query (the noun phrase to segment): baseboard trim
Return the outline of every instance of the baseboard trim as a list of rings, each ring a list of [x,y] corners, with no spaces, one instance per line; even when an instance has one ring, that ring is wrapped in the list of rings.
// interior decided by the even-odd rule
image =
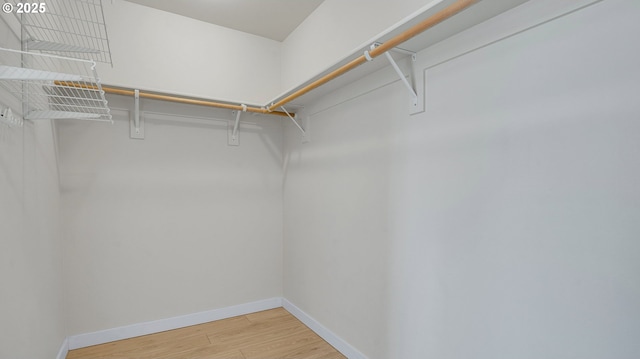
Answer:
[[[282,305],[287,311],[293,315],[322,338],[330,344],[349,359],[368,359],[367,357],[337,335],[322,325],[316,320],[289,301],[283,297],[282,301]]]
[[[158,320],[140,323],[94,332],[70,336],[64,340],[56,359],[64,359],[70,350],[146,335],[232,317],[280,307],[284,308],[349,359],[368,359],[367,357],[337,335],[322,325],[316,320],[285,298],[276,297],[268,299],[207,311]]]
[[[68,338],[65,338],[58,353],[56,357],[56,359],[65,359],[69,351]]]
[[[282,298],[277,297],[223,308],[180,316],[119,327],[100,331],[70,336],[65,341],[67,350],[71,350],[104,343],[141,336],[213,321],[275,308],[282,307]],[[58,359],[64,359],[65,353],[61,358],[59,353]]]

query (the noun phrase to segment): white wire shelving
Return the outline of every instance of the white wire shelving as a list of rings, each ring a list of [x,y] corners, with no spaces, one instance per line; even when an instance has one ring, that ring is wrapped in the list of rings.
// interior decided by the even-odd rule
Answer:
[[[22,103],[22,117],[27,120],[66,119],[76,119],[100,121],[113,121],[95,67],[95,61],[79,59],[0,48],[0,89],[11,94]]]
[[[36,51],[70,57],[91,60],[108,64],[112,64],[111,54],[104,16],[102,0],[47,0],[43,8],[29,7],[31,11],[13,12],[21,24],[24,35],[23,42],[25,51]]]

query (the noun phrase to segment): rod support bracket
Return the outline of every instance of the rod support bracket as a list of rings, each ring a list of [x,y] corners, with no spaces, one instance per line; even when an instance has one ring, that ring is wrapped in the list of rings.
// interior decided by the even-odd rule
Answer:
[[[300,131],[303,137],[304,142],[308,142],[308,134],[307,132],[297,120],[286,110],[284,106],[281,106],[281,108],[285,113],[291,120],[296,126]],[[297,113],[296,116],[297,118]]]
[[[418,96],[416,91],[409,81],[407,79],[404,74],[391,55],[388,51],[384,53],[391,65],[398,75],[400,79],[405,86],[409,92],[412,100],[412,105],[416,107],[418,106]]]
[[[134,89],[134,111],[132,116],[130,119],[130,139],[144,139],[144,117],[140,113],[140,94],[138,89]]]
[[[372,61],[373,59],[369,53],[369,51],[367,50],[364,51],[364,56],[368,62]]]
[[[241,104],[242,110],[238,110],[231,112],[234,113],[235,111],[235,120],[233,124],[229,123],[229,127],[228,144],[230,146],[239,146],[239,135],[238,131],[239,127],[239,122],[242,112],[246,112],[247,108],[246,104]]]

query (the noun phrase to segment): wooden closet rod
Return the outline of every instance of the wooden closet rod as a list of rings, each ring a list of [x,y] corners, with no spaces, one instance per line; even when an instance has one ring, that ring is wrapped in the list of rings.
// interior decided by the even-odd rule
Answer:
[[[245,108],[241,105],[217,102],[206,100],[197,99],[167,95],[145,92],[139,91],[139,97],[181,103],[197,105],[243,111]],[[102,86],[102,90],[106,93],[129,96],[135,96],[135,90],[129,89],[117,88],[106,86]],[[246,111],[250,112],[275,115],[287,117],[286,113],[278,111],[269,112],[266,108],[262,108],[250,106],[246,106]],[[59,81],[55,81],[56,85],[69,87],[99,89],[95,86],[77,83],[78,82]]]
[[[408,40],[447,19],[467,8],[480,0],[457,0],[457,1],[438,12],[373,49],[369,51],[369,56],[372,58],[379,56]],[[357,58],[289,95],[268,107],[268,111],[272,111],[288,103],[318,87],[336,78],[362,64],[368,61],[364,54]]]

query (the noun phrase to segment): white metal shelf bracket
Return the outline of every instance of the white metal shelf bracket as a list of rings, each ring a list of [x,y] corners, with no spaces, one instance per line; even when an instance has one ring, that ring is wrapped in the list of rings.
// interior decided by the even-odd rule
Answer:
[[[413,87],[409,82],[389,52],[385,52],[385,55],[403,83],[410,93],[412,97],[412,102],[413,106],[418,106],[418,96],[415,89]],[[415,56],[416,55],[412,56],[412,61],[415,62]],[[413,70],[413,65],[412,68]]]
[[[385,56],[388,60],[404,85],[409,91],[411,98],[411,109],[410,114],[416,114],[424,111],[424,76],[416,76],[416,67],[417,55],[415,52],[397,47],[395,47],[385,53]],[[389,52],[389,51],[412,56],[411,57],[411,63],[409,76],[410,82],[407,78]],[[373,49],[383,44],[379,42],[376,42],[370,46]],[[368,54],[365,50],[365,56],[366,58]]]
[[[281,106],[281,108],[286,114],[293,122],[300,131],[304,137],[305,135],[306,137],[306,132],[304,128],[298,123],[295,118],[291,116],[291,114],[283,107],[285,106]]]
[[[239,144],[239,132],[238,134],[240,115],[241,117],[241,111],[237,110],[239,111],[234,111],[236,116],[233,125],[229,124],[228,143],[229,146],[238,146]],[[246,112],[247,111],[247,107],[245,104],[241,104],[242,108],[242,112]]]
[[[135,139],[144,139],[144,118],[140,114],[140,99],[139,90],[135,89],[134,92],[134,112],[132,117],[130,120],[130,138]]]

